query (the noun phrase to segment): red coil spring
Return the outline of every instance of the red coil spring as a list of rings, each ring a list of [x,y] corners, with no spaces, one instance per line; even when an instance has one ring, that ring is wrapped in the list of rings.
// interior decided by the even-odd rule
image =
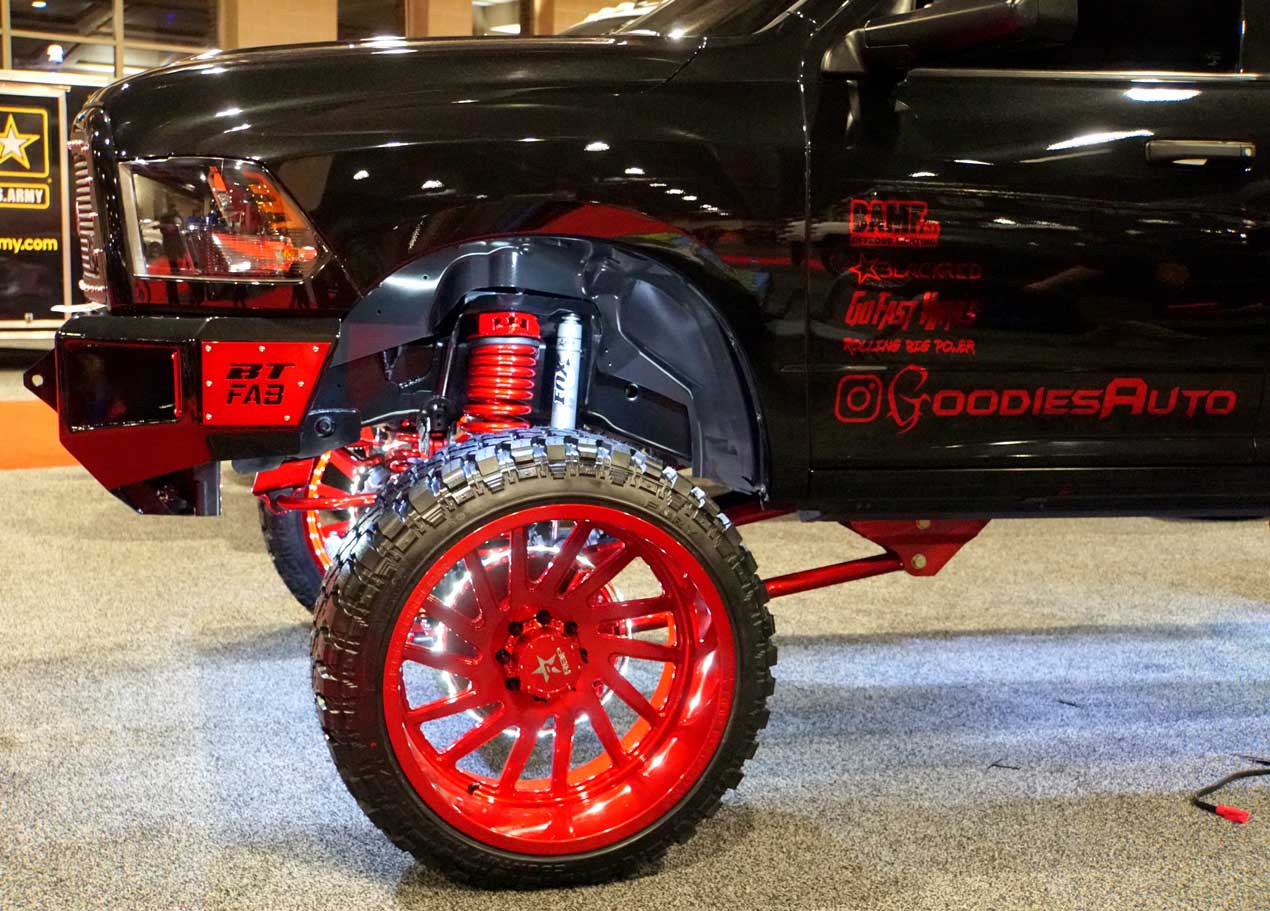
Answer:
[[[459,428],[464,437],[530,427],[526,417],[532,412],[532,402],[537,379],[539,324],[534,315],[512,312],[479,313],[477,331],[473,333],[468,360],[467,406]]]

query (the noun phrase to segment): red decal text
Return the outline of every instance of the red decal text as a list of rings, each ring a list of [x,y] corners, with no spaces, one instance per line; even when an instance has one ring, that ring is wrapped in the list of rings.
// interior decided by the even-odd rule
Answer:
[[[851,246],[860,247],[934,247],[938,245],[941,233],[941,223],[928,220],[929,207],[925,202],[910,200],[873,200],[853,199],[851,205],[849,233]]]
[[[980,264],[967,262],[940,262],[898,263],[861,254],[858,263],[846,271],[855,277],[858,287],[896,282],[975,282],[984,279],[984,270]]]
[[[929,415],[935,418],[1085,417],[1101,422],[1120,416],[1136,417],[1179,416],[1191,419],[1201,416],[1228,416],[1238,408],[1238,395],[1234,390],[1152,386],[1146,379],[1137,377],[1116,378],[1099,388],[928,389],[929,371],[911,364],[884,383],[880,376],[852,374],[839,383],[835,413],[842,423],[869,423],[884,417],[894,422],[902,435],[912,431]]]

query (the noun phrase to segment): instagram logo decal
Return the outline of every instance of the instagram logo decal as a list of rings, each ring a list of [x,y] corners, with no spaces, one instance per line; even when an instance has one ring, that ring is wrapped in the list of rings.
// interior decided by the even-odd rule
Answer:
[[[837,396],[836,417],[841,423],[869,423],[875,421],[880,415],[883,396],[883,383],[880,377],[873,375],[845,376],[839,384]]]

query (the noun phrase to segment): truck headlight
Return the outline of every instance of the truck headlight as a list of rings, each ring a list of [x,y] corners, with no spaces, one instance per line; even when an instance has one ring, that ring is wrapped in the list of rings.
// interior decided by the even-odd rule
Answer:
[[[119,165],[133,276],[141,277],[266,282],[301,281],[312,275],[323,264],[327,253],[302,211],[257,164],[232,159],[174,158],[154,161],[133,161]]]

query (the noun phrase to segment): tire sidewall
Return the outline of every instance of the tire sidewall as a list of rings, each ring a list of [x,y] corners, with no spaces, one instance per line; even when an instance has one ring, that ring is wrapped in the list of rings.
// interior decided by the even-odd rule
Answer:
[[[262,501],[259,505],[262,532],[268,553],[281,579],[295,598],[311,613],[321,590],[324,573],[312,551],[305,513],[298,510],[283,510],[275,512]]]

